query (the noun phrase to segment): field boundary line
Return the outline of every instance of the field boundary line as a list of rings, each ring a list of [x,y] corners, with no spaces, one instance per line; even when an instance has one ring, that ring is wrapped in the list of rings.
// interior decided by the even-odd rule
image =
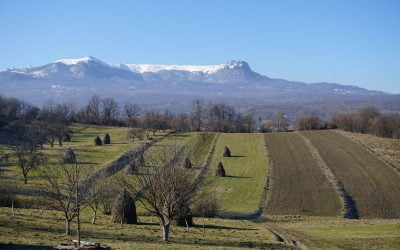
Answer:
[[[318,150],[310,140],[300,132],[296,131],[295,133],[299,135],[303,140],[305,144],[308,148],[313,157],[316,161],[321,170],[327,179],[336,191],[342,202],[342,214],[344,218],[354,219],[358,218],[358,213],[357,208],[354,201],[350,195],[348,194],[343,185],[340,181],[338,181],[334,174],[327,164],[323,159],[320,154]]]
[[[354,139],[341,132],[348,132],[346,131],[333,130],[335,133],[352,141],[364,148],[370,153],[375,156],[382,162],[388,166],[392,169],[400,176],[400,168],[397,167],[393,164],[390,161],[386,156],[377,154],[375,151],[366,145]]]
[[[212,157],[214,154],[217,142],[218,139],[221,133],[217,133],[217,134],[215,137],[210,150],[208,154],[207,158],[199,174],[195,177],[195,181],[194,182],[196,186],[200,185],[203,181],[206,174],[207,173],[212,160]]]
[[[263,136],[264,148],[265,156],[267,160],[266,173],[265,183],[263,187],[263,189],[258,205],[258,209],[254,214],[257,218],[261,217],[267,205],[268,201],[270,197],[269,193],[271,184],[273,177],[273,169],[275,165],[271,157],[270,157],[267,143],[267,139],[265,135],[261,135]]]

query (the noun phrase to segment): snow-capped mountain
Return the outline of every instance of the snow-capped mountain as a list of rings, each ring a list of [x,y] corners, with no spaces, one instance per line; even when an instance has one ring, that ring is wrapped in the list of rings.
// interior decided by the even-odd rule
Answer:
[[[247,62],[234,60],[223,64],[205,66],[189,65],[124,64],[110,64],[93,57],[89,56],[78,59],[61,59],[43,66],[18,69],[9,69],[0,73],[0,90],[2,95],[12,96],[24,99],[35,104],[42,104],[48,100],[61,101],[67,101],[71,100],[80,104],[86,103],[88,97],[95,94],[106,97],[114,97],[121,101],[132,99],[148,107],[165,108],[184,110],[189,107],[192,99],[197,97],[212,101],[224,101],[237,106],[259,108],[268,105],[281,105],[289,103],[294,104],[294,110],[301,103],[311,103],[316,102],[333,103],[341,109],[351,109],[351,105],[372,104],[388,106],[400,103],[399,96],[376,91],[368,90],[354,86],[328,83],[317,83],[309,84],[266,77],[253,71]]]

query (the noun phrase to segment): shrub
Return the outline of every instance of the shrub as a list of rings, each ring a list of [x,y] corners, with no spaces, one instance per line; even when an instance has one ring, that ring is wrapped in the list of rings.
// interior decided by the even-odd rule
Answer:
[[[218,215],[219,207],[219,202],[217,198],[214,193],[206,193],[208,194],[202,196],[195,205],[194,208],[194,212],[198,215],[204,217],[215,217]]]
[[[103,143],[106,144],[111,144],[111,139],[109,134],[107,133],[106,133],[103,139]]]
[[[98,135],[94,140],[94,144],[95,146],[99,146],[103,144],[102,141]]]

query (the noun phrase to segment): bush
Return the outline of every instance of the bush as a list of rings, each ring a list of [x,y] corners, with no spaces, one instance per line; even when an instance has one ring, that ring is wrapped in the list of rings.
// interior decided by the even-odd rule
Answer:
[[[98,135],[94,140],[94,144],[95,146],[99,146],[103,144],[102,141]]]
[[[103,139],[103,143],[106,144],[111,144],[111,139],[109,134],[107,133],[106,133]]]
[[[203,217],[207,217],[212,218],[210,217],[215,217],[218,215],[219,207],[219,202],[214,193],[209,193],[207,194],[202,196],[195,205],[194,208],[194,212],[198,215]]]

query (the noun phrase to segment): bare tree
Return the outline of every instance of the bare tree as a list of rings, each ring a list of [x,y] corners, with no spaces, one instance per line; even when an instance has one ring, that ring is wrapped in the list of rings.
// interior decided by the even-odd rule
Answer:
[[[28,178],[29,173],[34,169],[44,160],[44,156],[36,149],[38,148],[25,144],[18,144],[16,143],[12,145],[12,149],[13,149],[17,158],[17,162],[19,167],[20,167],[24,180],[24,184],[27,184]]]
[[[124,177],[123,186],[133,194],[139,196],[139,200],[146,210],[158,217],[163,231],[163,240],[168,241],[170,229],[170,225],[173,219],[182,215],[183,209],[186,209],[194,202],[196,193],[196,185],[193,181],[189,173],[180,167],[182,160],[182,149],[175,145],[168,145],[170,146],[160,147],[157,152],[152,152],[152,155],[146,157],[143,165],[139,167],[139,173],[131,177]]]
[[[288,129],[288,123],[285,114],[281,111],[279,111],[275,114],[274,119],[274,126],[278,132],[285,131],[289,130]]]
[[[137,124],[135,124],[135,119],[139,114],[141,110],[141,107],[137,104],[135,104],[127,102],[124,106],[124,112],[128,119],[129,126],[133,126]]]
[[[119,110],[118,103],[112,98],[105,98],[107,99],[103,99],[101,103],[104,122],[104,123],[108,125],[111,125],[115,118],[115,117],[118,113],[118,108]]]
[[[99,123],[100,117],[100,108],[101,100],[99,96],[95,95],[93,95],[90,99],[88,105],[87,110],[89,117],[89,119],[96,123]]]
[[[82,167],[77,163],[73,164],[65,164],[61,162],[54,164],[46,163],[40,166],[39,171],[39,175],[42,180],[38,185],[38,196],[42,204],[47,206],[52,209],[62,211],[65,219],[66,234],[70,236],[71,230],[71,223],[74,218],[78,217],[78,234],[79,236],[80,226],[79,220],[80,206],[84,204],[87,185],[84,185],[87,175],[82,171]]]
[[[92,224],[96,223],[97,216],[97,212],[104,200],[104,199],[108,199],[106,194],[108,186],[107,187],[108,184],[104,178],[99,178],[92,182],[94,183],[89,183],[90,185],[86,194],[87,204],[92,210],[93,214],[92,220]]]
[[[193,126],[196,131],[200,131],[202,127],[203,123],[204,113],[204,105],[203,101],[199,99],[195,99],[192,104],[192,110],[191,114],[192,118],[192,122]]]

